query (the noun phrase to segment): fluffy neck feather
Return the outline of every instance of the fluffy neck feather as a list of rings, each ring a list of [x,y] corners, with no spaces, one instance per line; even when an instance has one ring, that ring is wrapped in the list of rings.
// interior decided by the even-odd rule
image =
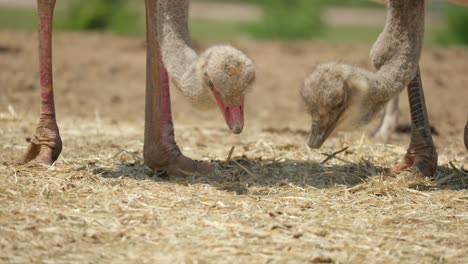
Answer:
[[[409,83],[414,76],[418,67],[422,46],[424,34],[424,0],[390,0],[388,3],[388,13],[386,26],[373,47],[371,53],[372,62],[378,71],[371,78],[369,95],[372,100],[377,101],[387,102],[401,92]]]
[[[158,25],[159,39],[162,55],[162,59],[167,70],[172,84],[184,94],[184,96],[196,106],[202,108],[213,105],[210,92],[209,90],[204,88],[201,69],[206,61],[203,57],[198,56],[193,49],[188,28],[188,20],[189,0],[159,0],[157,8],[159,24]]]

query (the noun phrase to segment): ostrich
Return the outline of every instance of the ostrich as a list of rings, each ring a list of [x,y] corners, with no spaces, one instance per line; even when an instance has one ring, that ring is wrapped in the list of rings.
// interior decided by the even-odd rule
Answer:
[[[382,140],[386,142],[388,141],[391,135],[395,130],[398,124],[399,115],[399,111],[398,107],[399,103],[399,99],[397,95],[385,106],[384,111],[384,115],[378,127],[373,131],[372,130],[371,136],[375,137]],[[449,2],[460,5],[468,6],[468,0],[449,0]],[[374,2],[381,4],[385,4],[386,0],[371,0]],[[468,132],[465,132],[465,142],[468,142]],[[468,151],[468,143],[465,143],[467,149]],[[468,121],[467,126],[468,128]]]
[[[334,63],[319,65],[312,74],[307,77],[301,90],[301,94],[312,116],[312,126],[308,144],[313,148],[319,148],[337,126],[347,127],[361,125],[370,121],[381,108],[407,86],[411,112],[412,124],[411,143],[403,161],[392,168],[392,174],[398,174],[406,170],[414,174],[421,174],[425,176],[432,176],[437,166],[437,155],[429,126],[419,67],[419,61],[423,42],[424,30],[424,0],[388,0],[387,5],[388,14],[386,26],[371,50],[371,59],[378,72],[371,72],[349,65]]]
[[[143,152],[145,162],[152,170],[161,169],[173,174],[183,176],[186,172],[195,173],[206,173],[212,171],[214,165],[193,160],[182,154],[174,139],[174,132],[172,120],[169,85],[176,86],[196,107],[203,108],[218,105],[229,128],[237,134],[242,132],[244,121],[244,94],[251,88],[255,78],[255,68],[253,62],[242,52],[230,46],[215,46],[208,49],[199,56],[192,48],[188,27],[188,16],[189,0],[145,0],[146,12],[147,46],[147,67],[144,148]],[[39,19],[39,48],[41,95],[41,108],[40,117],[35,133],[25,154],[17,163],[24,164],[32,161],[49,164],[53,163],[60,155],[62,144],[56,119],[54,103],[52,68],[52,20],[56,0],[37,0]]]

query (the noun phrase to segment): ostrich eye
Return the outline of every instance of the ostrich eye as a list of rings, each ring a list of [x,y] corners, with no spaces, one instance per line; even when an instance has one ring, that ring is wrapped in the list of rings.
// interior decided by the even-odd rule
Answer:
[[[345,103],[345,99],[343,98],[338,102],[340,103],[336,104],[335,109],[340,109],[344,107]]]
[[[204,74],[205,80],[205,81],[210,88],[213,89],[214,89],[214,85],[209,77],[207,73]]]

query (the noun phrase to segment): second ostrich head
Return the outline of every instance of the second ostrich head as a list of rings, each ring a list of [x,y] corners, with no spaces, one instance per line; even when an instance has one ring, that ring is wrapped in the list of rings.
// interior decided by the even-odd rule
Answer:
[[[255,67],[253,62],[242,52],[230,46],[215,46],[206,50],[200,57],[199,74],[202,74],[202,83],[203,89],[209,90],[222,113],[227,124],[231,131],[237,134],[242,132],[244,124],[244,96],[251,88],[255,80]]]
[[[332,63],[318,65],[314,72],[307,77],[301,90],[301,95],[305,103],[312,118],[312,125],[308,145],[312,148],[319,148],[336,127],[352,128],[367,123],[384,104],[373,102],[369,100],[370,82],[371,78],[367,77],[372,73],[347,65]]]

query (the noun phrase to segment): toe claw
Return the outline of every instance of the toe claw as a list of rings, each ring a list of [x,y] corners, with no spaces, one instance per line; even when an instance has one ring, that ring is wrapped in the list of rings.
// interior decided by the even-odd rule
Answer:
[[[433,176],[437,168],[437,164],[438,158],[435,148],[430,154],[424,153],[420,154],[416,154],[408,153],[404,156],[403,160],[392,168],[391,167],[390,174],[393,176],[398,176],[404,172],[408,172],[414,174],[422,175],[426,177],[430,177]]]

